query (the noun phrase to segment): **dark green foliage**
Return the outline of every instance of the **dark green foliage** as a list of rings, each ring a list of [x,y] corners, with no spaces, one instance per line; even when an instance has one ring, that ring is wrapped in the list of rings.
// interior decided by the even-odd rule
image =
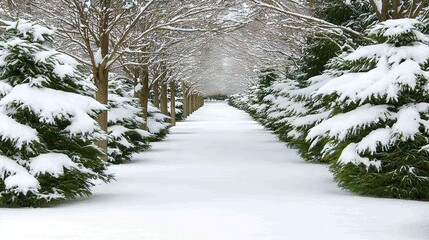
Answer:
[[[363,165],[357,166],[353,164],[343,164],[335,163],[331,166],[331,170],[334,174],[335,179],[342,188],[364,195],[406,199],[422,199],[429,200],[429,155],[427,151],[419,151],[419,146],[426,143],[426,139],[421,138],[416,142],[424,140],[419,144],[414,141],[409,141],[400,143],[386,151],[381,151],[373,156],[367,155],[367,157],[375,158],[383,162],[382,171],[380,171],[374,167],[367,167]]]
[[[164,140],[170,132],[169,128],[165,128],[156,133],[152,134],[149,138],[150,141],[153,142],[158,142]]]
[[[176,96],[175,100],[176,110],[176,121],[181,121],[185,120],[184,114],[183,103],[183,99],[181,86],[179,81],[175,81],[175,90]]]
[[[301,61],[302,67],[296,71],[287,73],[288,78],[297,80],[299,90],[289,89],[285,91],[274,90],[273,85],[285,81],[273,76],[274,81],[262,78],[244,95],[231,96],[229,104],[246,111],[290,146],[298,149],[301,156],[308,161],[329,163],[336,182],[343,188],[363,195],[409,199],[429,199],[429,133],[428,129],[429,113],[428,81],[425,71],[429,71],[429,59],[419,61],[426,56],[421,50],[427,44],[428,22],[420,23],[409,19],[397,20],[378,24],[370,6],[363,1],[352,1],[351,5],[344,6],[343,1],[316,1],[313,14],[336,24],[350,27],[356,31],[363,33],[368,26],[372,29],[366,32],[373,42],[351,35],[347,42],[341,40],[334,42],[322,36],[309,36]],[[288,112],[276,105],[276,100],[287,105],[289,101],[305,105],[306,113]],[[376,118],[360,125],[349,119],[368,119],[362,115]],[[354,110],[366,110],[366,106],[377,106],[376,111],[360,112]],[[355,50],[366,48],[353,57],[347,59]],[[384,117],[378,115],[383,106],[387,106]],[[333,83],[320,92],[320,87],[328,83]],[[364,46],[377,43],[381,44],[372,48]],[[339,116],[335,120],[322,125],[326,121]],[[378,135],[382,131],[391,135]],[[399,31],[410,28],[410,23],[413,27],[407,31]],[[409,136],[410,129],[416,132]],[[387,46],[387,51],[379,51]],[[363,93],[363,85],[368,95]],[[362,81],[361,87],[359,83],[352,81]],[[419,128],[411,128],[417,124]],[[356,91],[350,88],[356,86]],[[336,125],[343,125],[336,129]]]
[[[312,77],[322,74],[326,69],[326,64],[333,58],[339,55],[342,51],[350,48],[344,40],[334,35],[316,35],[315,36],[307,37],[300,62],[301,67],[295,72],[291,74],[290,78],[296,78],[299,82],[299,86],[304,87],[308,86],[307,80]],[[335,24],[349,27],[358,32],[363,32],[367,27],[376,22],[376,17],[369,4],[361,1],[351,1],[351,4],[347,4],[342,0],[320,0],[314,1],[310,7],[312,15],[324,20]],[[348,36],[356,44],[368,44],[355,36]]]
[[[108,181],[113,177],[105,172],[107,165],[101,158],[102,154],[99,148],[94,145],[94,141],[102,139],[103,134],[95,120],[97,114],[105,108],[91,97],[96,88],[76,69],[76,61],[47,47],[43,44],[52,37],[53,32],[42,27],[26,21],[21,20],[11,24],[4,34],[4,42],[0,42],[1,56],[6,64],[0,66],[0,82],[9,84],[12,88],[10,92],[5,95],[1,104],[2,109],[0,113],[8,116],[16,125],[35,131],[38,139],[31,142],[27,142],[22,146],[18,146],[16,141],[10,139],[6,136],[0,136],[0,155],[7,164],[0,167],[0,204],[15,206],[30,206],[37,207],[57,201],[90,195],[95,180]],[[7,181],[15,176],[23,176],[37,183],[37,188],[34,184],[27,191],[21,190],[18,186],[7,187]],[[49,172],[49,166],[41,172],[32,172],[33,160],[39,157],[47,161],[51,161],[47,165],[61,166],[62,171]],[[47,102],[56,103],[51,106],[61,106],[62,112],[58,112],[50,109]],[[83,119],[91,121],[82,127],[81,123]],[[62,159],[66,159],[66,165],[61,165]],[[75,110],[78,105],[86,109]],[[17,30],[19,26],[27,31]],[[33,95],[21,95],[27,92]],[[40,31],[46,33],[40,36]],[[20,181],[13,182],[19,185]],[[33,31],[39,31],[36,35]]]
[[[332,58],[338,55],[339,49],[338,45],[337,45],[331,41],[322,39],[308,38],[307,45],[304,49],[303,55],[301,60],[303,68],[300,71],[299,77],[302,87],[306,87],[306,80],[314,76],[321,74],[325,70],[325,66],[328,61]]]
[[[325,102],[330,102],[328,106],[333,108],[332,115],[337,116],[348,113],[366,104],[374,106],[387,106],[393,117],[385,120],[380,119],[376,122],[366,124],[352,131],[341,141],[330,139],[330,143],[334,147],[325,155],[332,162],[331,169],[335,179],[342,188],[361,194],[373,196],[409,199],[429,199],[429,154],[426,147],[429,142],[429,135],[426,127],[423,122],[429,121],[427,110],[415,106],[425,106],[429,101],[427,90],[428,79],[416,72],[410,73],[403,68],[396,79],[389,79],[389,84],[399,88],[394,98],[383,92],[352,102],[345,101],[338,101],[339,97],[335,94],[325,96]],[[409,26],[412,21],[408,19],[382,23],[370,29],[369,34],[382,43],[387,44],[393,47],[380,58],[366,59],[359,59],[355,61],[337,61],[337,69],[345,70],[346,74],[356,72],[365,73],[375,68],[379,61],[385,57],[389,65],[388,71],[398,71],[395,67],[407,61],[421,67],[423,71],[428,63],[418,63],[416,56],[420,56],[419,48],[412,48],[422,43],[422,37],[418,30],[423,29],[421,23],[412,22],[413,28],[407,31],[402,31],[395,35],[385,34],[389,28],[403,29],[403,25]],[[341,155],[351,153],[346,149],[353,144],[358,143],[378,129],[398,129],[390,135],[388,144],[379,142],[375,151],[357,152],[352,162],[342,160]],[[404,137],[402,130],[408,134],[411,130],[401,122],[403,118],[416,112],[419,116],[408,120],[407,124],[411,126],[418,123],[419,129],[412,136]],[[408,47],[407,56],[397,54],[405,47]],[[416,79],[416,84],[410,85],[406,82]],[[378,82],[386,81],[380,73]],[[363,66],[370,61],[372,65]],[[407,110],[407,114],[400,113]]]
[[[139,99],[133,98],[131,94],[133,90],[132,83],[129,79],[118,76],[115,74],[110,74],[109,91],[109,115],[108,130],[109,134],[108,149],[108,159],[110,163],[119,164],[125,162],[130,161],[132,154],[144,151],[150,148],[149,142],[151,138],[150,133],[141,129],[144,123],[143,110],[141,109]]]

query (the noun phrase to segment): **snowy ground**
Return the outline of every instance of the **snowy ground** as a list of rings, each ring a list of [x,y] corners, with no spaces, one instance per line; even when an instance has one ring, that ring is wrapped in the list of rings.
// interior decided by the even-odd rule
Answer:
[[[180,240],[236,240],[337,239],[342,240],[365,239],[413,240],[429,238],[429,208],[426,202],[407,201],[369,198],[351,195],[337,188],[325,166],[306,163],[299,159],[294,150],[289,150],[272,135],[252,120],[248,115],[221,102],[207,104],[185,122],[178,125],[166,141],[155,143],[152,150],[139,156],[131,163],[110,169],[117,174],[117,182],[97,187],[95,196],[44,209],[14,209],[0,208],[0,239],[65,240],[111,240]]]

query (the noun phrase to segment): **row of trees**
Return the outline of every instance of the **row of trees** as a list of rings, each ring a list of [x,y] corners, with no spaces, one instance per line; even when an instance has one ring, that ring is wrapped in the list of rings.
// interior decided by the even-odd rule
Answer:
[[[278,1],[255,1],[262,6],[279,12],[289,17],[315,24],[318,31],[308,37],[298,66],[286,67],[287,71],[270,68],[261,72],[259,79],[250,89],[247,94],[237,95],[230,99],[230,104],[247,111],[256,119],[275,132],[281,140],[298,149],[302,157],[308,161],[328,163],[336,181],[340,187],[361,194],[376,196],[412,199],[429,199],[429,155],[428,151],[429,137],[428,125],[429,109],[428,89],[429,83],[429,57],[428,52],[429,42],[427,12],[428,3],[423,1],[353,1],[349,4],[334,0],[312,5],[310,15],[297,14]],[[340,38],[336,37],[338,32],[346,33]]]
[[[108,164],[101,159],[106,159],[111,163],[118,164],[130,160],[133,154],[149,149],[149,142],[162,140],[166,135],[170,126],[175,124],[176,112],[181,120],[203,105],[202,98],[198,92],[190,92],[192,88],[185,83],[164,88],[166,92],[170,90],[169,97],[155,96],[148,100],[148,108],[144,112],[139,99],[134,97],[136,93],[131,79],[112,73],[109,76],[109,102],[105,106],[94,99],[97,89],[76,60],[49,47],[47,43],[53,40],[54,31],[31,22],[21,20],[16,22],[2,21],[5,30],[0,43],[0,102],[1,136],[0,145],[0,202],[11,205],[28,206],[38,206],[57,200],[67,199],[91,194],[90,189],[96,180],[108,181],[113,177],[105,173]],[[109,113],[108,132],[103,131],[96,119],[103,110]],[[108,145],[107,154],[93,143],[107,138]],[[177,90],[182,86],[183,90],[183,97],[176,103]],[[165,104],[170,108],[158,110],[155,104]],[[142,117],[146,111],[147,117]]]
[[[135,91],[134,97],[140,98],[140,102],[144,112],[142,117],[147,120],[148,99],[153,96],[155,107],[159,108],[163,114],[167,113],[167,91],[169,85],[175,85],[180,81],[188,81],[186,93],[194,93],[196,89],[193,79],[186,79],[183,64],[187,64],[186,60],[198,53],[198,46],[191,43],[197,39],[208,38],[222,31],[238,27],[242,23],[236,23],[222,18],[222,14],[235,4],[213,1],[130,1],[126,0],[120,1],[105,0],[100,1],[61,0],[49,1],[29,1],[13,0],[6,3],[4,7],[12,18],[26,16],[40,20],[48,19],[57,29],[59,39],[54,44],[63,52],[71,56],[92,73],[92,79],[97,88],[96,99],[103,104],[108,104],[109,76],[110,72],[119,72],[124,76],[132,80]],[[102,112],[98,117],[98,122],[103,130],[107,132],[108,124],[108,112]],[[106,151],[107,147],[107,141],[101,141],[97,144]]]
[[[323,72],[326,67],[325,62],[344,51],[350,52],[359,46],[374,43],[373,39],[364,34],[367,25],[376,19],[420,16],[424,20],[427,12],[427,1],[372,1],[358,0],[345,3],[341,0],[313,1],[242,0],[238,1],[200,0],[185,1],[77,0],[7,0],[0,3],[0,17],[13,21],[2,21],[0,94],[1,120],[0,137],[0,199],[2,203],[34,206],[55,200],[66,199],[89,194],[94,179],[108,181],[112,177],[104,173],[106,162],[119,163],[129,160],[133,153],[147,149],[150,141],[160,140],[167,134],[169,125],[189,115],[203,104],[202,89],[207,94],[207,86],[219,89],[208,93],[217,94],[233,89],[227,80],[221,89],[209,79],[245,79],[252,75],[255,66],[271,66],[278,79],[295,79],[301,89],[314,84],[310,78]],[[58,91],[67,93],[61,105],[51,101],[37,101],[33,96],[49,99],[57,99]],[[40,25],[17,19],[24,18],[38,21]],[[299,58],[303,43],[307,46],[304,50],[304,58]],[[258,93],[258,101],[264,101],[264,94]],[[342,15],[334,14],[333,9],[341,10]],[[52,24],[56,31],[45,27]],[[21,130],[13,133],[11,128]]]
[[[39,24],[21,19],[16,21],[1,20],[0,65],[0,196],[0,204],[24,206],[38,206],[55,201],[90,195],[92,186],[99,180],[107,182],[114,177],[106,173],[108,162],[116,164],[131,160],[132,154],[149,149],[151,141],[161,141],[168,132],[169,127],[184,119],[203,105],[203,97],[196,84],[184,78],[180,67],[181,61],[193,55],[192,46],[187,46],[187,41],[223,31],[212,26],[192,22],[200,14],[209,14],[218,9],[209,4],[186,5],[182,2],[168,1],[168,6],[156,1],[48,1],[16,1],[6,1],[5,10],[1,12],[3,18],[10,19],[25,17],[32,19],[37,17]],[[55,23],[55,30],[42,26],[44,17]],[[218,27],[228,24],[218,23]]]

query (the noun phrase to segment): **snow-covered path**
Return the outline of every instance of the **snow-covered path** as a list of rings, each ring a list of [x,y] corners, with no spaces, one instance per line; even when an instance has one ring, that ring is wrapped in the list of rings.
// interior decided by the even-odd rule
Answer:
[[[275,136],[266,131],[246,114],[223,103],[209,103],[184,122],[175,127],[166,141],[155,143],[152,150],[136,157],[135,161],[111,169],[117,175],[117,182],[98,187],[92,197],[42,209],[14,209],[0,208],[0,239],[65,240],[122,240],[219,240],[326,239],[333,240],[374,239],[429,240],[429,205],[425,202],[378,199],[355,196],[338,189],[332,181],[330,174],[325,166],[303,162],[294,151],[286,148],[283,143],[277,141]]]

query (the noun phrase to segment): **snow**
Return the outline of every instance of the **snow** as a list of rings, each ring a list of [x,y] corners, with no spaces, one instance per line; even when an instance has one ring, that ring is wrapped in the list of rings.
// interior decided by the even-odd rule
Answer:
[[[367,58],[380,57],[384,55],[388,52],[393,48],[390,44],[378,44],[376,45],[372,45],[361,47],[351,53],[344,58],[345,60],[352,61],[357,60],[361,58]]]
[[[378,105],[374,106],[370,104],[366,104],[351,111],[344,113],[336,115],[322,122],[311,129],[310,130],[307,136],[307,140],[310,141],[318,137],[324,136],[325,134],[331,138],[335,138],[339,140],[344,140],[350,132],[352,132],[359,128],[363,127],[364,128],[381,121],[385,121],[392,118],[392,114],[388,109],[388,105]]]
[[[5,188],[9,190],[13,189],[13,191],[14,191],[25,194],[29,191],[34,191],[40,188],[40,187],[39,183],[37,179],[31,175],[27,173],[17,173],[17,174],[9,176],[4,180]]]
[[[308,87],[300,89],[295,90],[290,93],[292,96],[310,98],[314,93],[317,90],[331,80],[332,78],[333,77],[328,74],[322,74],[308,79],[309,85]]]
[[[415,106],[406,106],[408,105],[402,107],[397,114],[397,118],[396,122],[392,127],[393,134],[396,134],[400,136],[402,141],[405,141],[409,139],[414,140],[416,134],[420,134],[420,128],[422,125],[429,129],[429,122],[420,118],[420,113],[427,113],[429,109],[429,103],[422,103]]]
[[[169,125],[169,124],[157,121],[156,119],[152,118],[149,117],[147,120],[147,127],[149,132],[155,134],[159,133],[164,129],[166,129]]]
[[[112,125],[114,126],[109,126],[108,129],[109,135],[114,138],[119,138],[124,134],[127,132],[133,131],[138,133],[139,134],[143,137],[149,137],[152,135],[149,132],[141,129],[130,129],[120,125]],[[127,145],[130,146],[129,142]]]
[[[333,183],[331,175],[325,165],[305,163],[294,150],[288,149],[271,134],[251,119],[248,115],[221,102],[207,104],[196,112],[185,122],[179,123],[165,141],[154,143],[152,149],[139,155],[131,163],[112,167],[110,171],[116,173],[117,181],[107,185],[101,185],[96,188],[94,196],[42,209],[32,209],[0,208],[0,230],[2,239],[65,240],[80,240],[84,239],[99,240],[169,240],[173,239],[196,240],[306,240],[310,239],[357,240],[427,240],[429,210],[426,202],[364,197],[353,195],[340,189]]]
[[[38,141],[37,132],[36,130],[24,125],[17,122],[13,119],[7,116],[0,112],[0,139],[4,140],[8,140],[12,141],[17,148],[21,148],[25,145],[33,141]]]
[[[81,168],[66,155],[58,153],[48,153],[46,154],[42,154],[36,157],[30,159],[29,162],[30,173],[34,176],[47,173],[57,178],[64,173],[64,168],[69,169],[74,168],[78,169]]]
[[[141,92],[142,91],[144,86],[139,82],[134,88],[134,91],[137,92]]]
[[[31,87],[27,84],[22,84],[14,87],[12,91],[0,100],[0,106],[4,106],[16,102],[22,103],[26,107],[30,109],[39,116],[40,121],[48,123],[54,123],[56,118],[57,119],[65,118],[70,120],[71,124],[65,129],[72,135],[97,131],[99,127],[96,122],[91,116],[95,114],[92,110],[104,110],[105,107],[90,97],[75,94],[52,89]]]
[[[328,111],[324,111],[320,113],[306,115],[301,117],[298,117],[292,121],[292,125],[298,127],[306,126],[314,124],[319,122],[329,117],[332,111],[330,110]]]
[[[33,41],[44,41],[46,40],[44,36],[47,35],[52,35],[56,32],[54,30],[50,29],[26,20],[20,19],[19,21],[15,22],[6,21],[2,20],[1,22],[6,25],[6,30],[13,29],[17,29],[18,32],[25,38],[27,38],[30,33],[33,37]]]
[[[114,138],[118,138],[122,136],[125,133],[129,131],[130,131],[130,129],[120,125],[112,125],[114,126],[109,126],[108,129],[109,135]]]
[[[419,20],[415,19],[403,18],[404,19],[399,19],[389,20],[382,22],[378,24],[369,31],[369,34],[372,35],[376,34],[380,32],[382,33],[382,36],[387,37],[396,36],[404,34],[408,32],[414,31],[416,27],[417,26],[421,24]],[[377,2],[381,2],[382,1],[378,0]],[[381,6],[379,6],[379,9],[381,9]]]
[[[291,101],[290,98],[282,97],[278,97],[274,102],[274,104],[276,104],[278,108],[278,109],[282,109],[291,114],[295,115],[299,115],[307,113],[309,110],[306,106],[304,102],[299,102]]]
[[[147,126],[149,132],[153,134],[157,134],[161,132],[164,129],[168,128],[171,124],[167,122],[170,118],[170,117],[161,113],[159,109],[155,107],[152,103],[149,103],[148,108],[149,118],[148,116],[147,123],[146,122]]]
[[[154,106],[153,105],[152,103],[149,103],[148,107],[148,111],[149,113],[153,113],[160,112],[160,110]]]
[[[126,121],[127,119],[131,119],[135,117],[141,110],[132,106],[131,104],[127,104],[126,106],[125,104],[114,108],[109,109],[109,122],[113,123]],[[109,95],[112,97],[110,100],[113,100],[112,98],[118,99],[120,98],[122,99],[126,99],[128,98],[123,97],[115,96],[113,94]],[[141,117],[137,117],[139,122],[143,122],[145,121]],[[128,99],[131,103],[132,99]]]
[[[75,74],[75,67],[67,64],[55,64],[55,66],[53,70],[53,72],[61,78],[65,78],[67,76],[73,76],[71,75]]]
[[[4,96],[5,95],[10,92],[12,88],[8,83],[1,81],[0,82],[0,97]]]
[[[381,128],[372,131],[359,142],[355,148],[358,153],[363,153],[367,151],[371,153],[375,153],[377,149],[378,146],[387,147],[390,143],[391,136],[393,131],[389,128]]]
[[[102,63],[103,59],[101,52],[101,48],[98,48],[98,50],[94,52],[94,57],[95,65],[98,66]]]
[[[20,165],[15,161],[7,157],[0,155],[0,176],[3,177],[8,176],[4,180],[5,187],[7,190],[11,190],[25,194],[29,191],[34,191],[40,188],[39,183],[36,178],[28,173],[27,169]]]
[[[77,61],[70,57],[64,54],[60,53],[55,50],[45,50],[43,51],[39,51],[34,54],[34,58],[36,62],[46,62],[46,60],[54,60],[54,67],[53,72],[58,76],[61,78],[65,78],[67,76],[73,76],[76,72],[76,68],[78,64]]]
[[[159,121],[164,121],[170,119],[170,117],[161,113],[157,112],[150,112],[151,117],[156,120]]]
[[[51,49],[52,50],[47,50],[39,51],[33,54],[35,62],[46,62],[46,60],[59,53],[55,50]]]
[[[356,165],[364,164],[367,168],[371,166],[373,166],[380,170],[381,166],[381,161],[376,160],[376,161],[370,159],[365,157],[361,157],[357,152],[357,145],[356,143],[352,143],[346,146],[342,152],[338,160],[338,162],[343,164],[352,163]]]
[[[416,43],[412,46],[395,47],[383,44],[361,47],[346,57],[345,60],[350,61],[354,61],[363,58],[370,58],[375,57],[380,59],[377,66],[367,72],[349,73],[330,80],[317,90],[314,94],[326,95],[336,93],[339,95],[338,101],[343,101],[348,99],[350,101],[362,101],[371,97],[376,96],[380,98],[386,96],[388,100],[397,100],[399,93],[406,87],[415,88],[417,84],[417,76],[429,76],[428,72],[422,70],[420,66],[425,64],[429,58],[429,46],[421,43]]]

